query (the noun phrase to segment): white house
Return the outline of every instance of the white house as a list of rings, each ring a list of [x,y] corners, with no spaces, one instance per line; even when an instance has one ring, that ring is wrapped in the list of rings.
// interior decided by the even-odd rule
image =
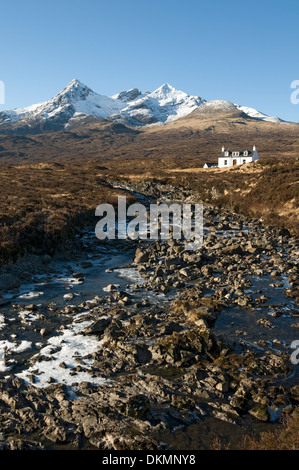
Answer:
[[[223,147],[222,150],[221,155],[218,159],[218,166],[219,168],[235,166],[236,165],[240,165],[260,160],[257,151],[255,144],[252,150],[234,151],[229,151]]]

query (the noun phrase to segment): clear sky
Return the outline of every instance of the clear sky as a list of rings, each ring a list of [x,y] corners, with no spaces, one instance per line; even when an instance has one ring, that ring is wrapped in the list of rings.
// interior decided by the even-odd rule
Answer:
[[[0,110],[16,107],[22,107],[51,98],[67,85],[73,78],[77,78],[98,93],[110,96],[120,91],[135,87],[145,91],[152,91],[166,82],[192,95],[198,95],[206,99],[224,99],[239,104],[253,107],[267,114],[279,116],[283,119],[299,122],[299,106],[291,103],[291,82],[299,79],[299,0],[293,0],[122,0],[53,0],[46,2],[39,0],[13,0],[0,3],[0,80],[5,83],[5,105],[0,105]]]

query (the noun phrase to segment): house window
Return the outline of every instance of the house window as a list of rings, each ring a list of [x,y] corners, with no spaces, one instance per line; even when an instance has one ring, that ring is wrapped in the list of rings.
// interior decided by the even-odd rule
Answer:
[[[224,165],[227,165],[227,160],[224,160]]]
[[[229,152],[227,150],[224,154],[225,156],[229,156]]]
[[[243,164],[247,163],[246,162],[246,159],[243,159]]]
[[[244,151],[244,156],[248,156],[248,151],[246,151],[248,150]]]
[[[232,155],[234,157],[238,157],[239,156],[239,152],[233,152]]]

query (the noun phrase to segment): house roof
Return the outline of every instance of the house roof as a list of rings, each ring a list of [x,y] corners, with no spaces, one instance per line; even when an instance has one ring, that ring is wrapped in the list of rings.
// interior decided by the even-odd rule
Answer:
[[[236,150],[232,151],[226,150],[223,152],[222,150],[221,154],[221,158],[222,157],[232,156],[232,153],[235,152],[239,152],[239,156],[243,156],[244,154],[244,152],[249,152],[244,156],[249,156],[253,155],[253,151],[251,150]],[[225,155],[226,152],[228,152],[228,155]]]
[[[204,166],[207,165],[209,167],[218,167],[218,164],[216,163],[210,163],[206,162]]]

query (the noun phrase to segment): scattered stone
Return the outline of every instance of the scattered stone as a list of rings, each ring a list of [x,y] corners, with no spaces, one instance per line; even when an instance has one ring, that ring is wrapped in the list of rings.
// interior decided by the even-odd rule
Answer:
[[[64,294],[64,297],[63,295],[64,300],[72,300],[74,298],[74,294],[70,292],[71,293]]]
[[[274,326],[273,323],[267,318],[262,318],[257,321],[257,324],[261,325],[267,328],[275,328],[275,324]]]
[[[101,336],[103,335],[105,331],[111,323],[112,319],[110,318],[103,318],[96,321],[90,325],[86,327],[84,331],[85,335],[96,335]]]
[[[139,248],[138,247],[135,254],[134,263],[136,263],[137,264],[146,262],[147,260],[148,262],[148,254],[143,251]]]
[[[118,288],[119,287],[113,284],[110,284],[106,286],[105,290],[108,292],[113,292],[117,291]]]
[[[266,405],[258,404],[253,407],[253,408],[249,410],[249,413],[257,419],[261,421],[268,422],[270,419],[270,414]]]
[[[51,332],[46,328],[42,328],[40,331],[41,336],[46,336]]]

